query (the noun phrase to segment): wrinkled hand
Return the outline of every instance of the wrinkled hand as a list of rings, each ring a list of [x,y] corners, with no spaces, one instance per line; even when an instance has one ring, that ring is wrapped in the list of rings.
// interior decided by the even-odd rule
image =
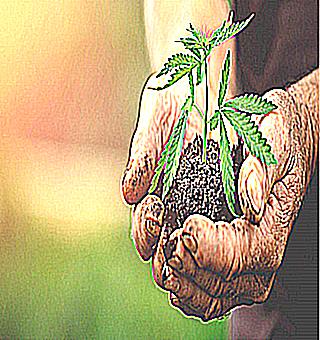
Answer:
[[[318,140],[318,70],[287,90],[272,90],[264,96],[277,105],[277,109],[260,120],[260,130],[268,140],[279,164],[267,167],[251,155],[247,156],[240,170],[238,185],[239,200],[244,216],[230,222],[213,222],[202,215],[192,215],[185,222],[183,228],[174,231],[167,241],[161,229],[164,207],[160,199],[154,195],[149,195],[143,198],[149,186],[155,164],[170,129],[170,100],[166,109],[160,106],[153,106],[148,124],[144,124],[144,136],[139,138],[134,137],[128,167],[123,179],[123,195],[126,201],[132,204],[142,200],[133,209],[133,238],[138,251],[143,259],[147,260],[153,255],[153,276],[158,285],[169,292],[172,305],[178,308],[188,315],[199,317],[205,321],[221,316],[235,306],[262,302],[266,300],[269,294],[277,271],[282,261],[287,241],[311,176],[316,160]],[[168,117],[162,121],[160,117]],[[159,113],[156,118],[154,112]]]

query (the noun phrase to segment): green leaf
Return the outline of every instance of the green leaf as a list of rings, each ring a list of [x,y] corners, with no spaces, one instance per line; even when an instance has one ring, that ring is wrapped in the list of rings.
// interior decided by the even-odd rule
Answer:
[[[150,194],[154,192],[158,184],[159,179],[161,175],[163,168],[165,168],[163,182],[163,197],[165,197],[172,184],[173,179],[176,173],[178,167],[180,155],[182,149],[186,126],[186,124],[190,108],[190,103],[192,100],[191,96],[188,96],[182,107],[180,116],[175,125],[169,139],[164,148],[162,152],[156,168],[154,174],[148,193]]]
[[[156,77],[159,77],[180,68],[184,68],[189,67],[195,63],[196,63],[196,59],[191,55],[182,53],[177,53],[179,54],[172,55],[167,61]]]
[[[199,30],[195,29],[192,25],[191,22],[189,26],[190,28],[186,30],[189,31],[193,36],[197,42],[202,43],[206,41],[206,39],[207,39],[205,34]]]
[[[209,119],[210,129],[211,131],[215,130],[217,126],[220,119],[220,112],[219,110],[215,110],[214,114],[213,115],[210,119],[210,121]]]
[[[190,111],[190,107],[192,104],[192,96],[188,96],[183,105],[181,108],[181,111],[186,111],[186,110]]]
[[[188,67],[182,67],[175,70],[170,76],[170,78],[165,85],[154,88],[155,87],[149,87],[149,89],[158,90],[162,90],[171,86],[181,79],[183,77],[189,73],[196,65],[196,63]]]
[[[225,195],[229,210],[235,216],[237,216],[235,209],[235,177],[233,167],[233,163],[231,155],[230,144],[227,135],[226,129],[221,115],[220,124],[220,154],[219,154],[221,173],[222,181]]]
[[[229,80],[230,73],[231,53],[229,49],[228,49],[224,62],[223,68],[221,72],[221,75],[219,85],[219,91],[218,104],[219,108],[221,107],[223,103],[227,92]]]
[[[232,110],[223,109],[223,114],[229,121],[235,130],[238,134],[243,140],[251,153],[258,158],[263,162],[268,165],[273,164],[277,164],[277,160],[271,151],[271,146],[267,142],[267,141],[262,135],[254,121],[252,121],[250,116],[244,113],[237,112]]]
[[[268,113],[276,109],[278,107],[277,106],[256,94],[244,94],[244,95],[237,97],[227,101],[223,106],[228,107],[236,109],[242,112],[247,112],[247,113],[263,115]]]
[[[222,25],[214,32],[210,39],[209,44],[211,48],[215,47],[220,45],[237,34],[239,33],[247,27],[253,18],[254,17],[254,13],[252,13],[247,19],[233,23],[226,23],[226,21],[224,21]]]
[[[151,184],[148,191],[149,193],[150,194],[154,192],[158,184],[158,182],[164,166],[165,166],[167,158],[169,146],[169,142],[167,142],[161,154],[161,156],[155,169]]]
[[[188,50],[194,54],[199,62],[201,61],[201,51],[202,49],[195,48],[189,49],[191,48],[187,48]]]
[[[199,30],[195,29],[190,22],[190,28],[186,30],[191,33],[193,37],[189,37],[181,38],[176,42],[179,42],[183,44],[186,49],[187,49],[194,54],[198,61],[202,60],[201,55],[201,51],[203,50],[203,46],[208,43],[207,42],[207,38],[205,34]]]
[[[187,109],[186,111],[182,111],[178,120],[175,125],[172,133],[169,140],[169,146],[165,168],[164,170],[163,189],[162,197],[164,198],[167,194],[171,186],[179,165],[179,161],[183,145],[184,138],[185,134],[187,120],[189,111]]]
[[[197,54],[201,48],[202,50],[202,46],[200,42],[193,38],[187,37],[185,38],[181,38],[176,42],[179,42],[183,44],[185,48],[191,51],[198,51]]]

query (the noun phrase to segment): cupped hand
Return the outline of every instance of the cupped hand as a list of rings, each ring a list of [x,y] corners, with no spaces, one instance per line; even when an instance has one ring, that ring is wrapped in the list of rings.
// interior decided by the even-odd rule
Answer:
[[[238,193],[243,216],[230,222],[214,222],[202,215],[192,215],[185,222],[183,228],[174,231],[167,240],[161,229],[164,207],[158,196],[154,195],[145,196],[135,207],[133,213],[133,238],[138,251],[143,259],[147,260],[153,255],[153,276],[158,285],[169,292],[171,304],[188,315],[198,317],[205,321],[221,316],[236,306],[244,304],[261,303],[269,296],[276,273],[281,264],[289,235],[300,206],[314,166],[317,153],[318,123],[318,70],[287,90],[273,90],[267,93],[265,97],[277,105],[277,109],[259,120],[260,130],[271,146],[278,163],[267,167],[253,156],[248,154],[241,167],[238,183]],[[127,202],[134,203],[139,201],[145,194],[150,184],[154,167],[164,141],[168,138],[169,132],[177,113],[170,110],[170,101],[163,101],[168,107],[162,106],[159,116],[153,117],[159,101],[147,112],[151,115],[143,130],[146,134],[139,141],[144,141],[131,156],[123,181],[123,195]],[[152,123],[161,117],[166,117],[159,125]],[[133,173],[139,174],[134,181]],[[149,136],[152,127],[153,137]]]
[[[133,206],[133,220],[132,233],[135,245],[142,259],[147,260],[151,257],[160,234],[163,212],[163,205],[160,199],[155,195],[148,195],[148,190],[150,186],[154,172],[156,166],[166,142],[169,138],[175,124],[179,117],[183,103],[190,94],[188,79],[186,77],[168,89],[160,91],[150,89],[150,87],[156,87],[160,85],[159,80],[153,74],[146,83],[142,93],[139,110],[138,123],[131,142],[129,159],[122,179],[121,188],[123,200],[128,204]],[[196,135],[202,133],[202,124],[200,116],[196,110],[192,110],[189,114],[184,142],[184,147],[190,143]],[[197,86],[195,90],[196,104],[200,107],[204,107],[204,86]],[[235,134],[228,134],[232,144],[235,142]],[[209,115],[214,109],[212,101],[209,106]],[[209,89],[211,97],[215,97],[210,84]]]

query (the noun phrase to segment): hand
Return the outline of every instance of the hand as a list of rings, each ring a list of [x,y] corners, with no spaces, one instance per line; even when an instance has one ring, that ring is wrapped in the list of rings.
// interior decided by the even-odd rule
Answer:
[[[128,204],[133,206],[133,224],[132,229],[133,239],[138,252],[143,260],[148,260],[153,253],[160,235],[164,207],[158,196],[152,195],[145,196],[152,180],[153,172],[162,150],[179,115],[181,107],[185,99],[189,94],[189,88],[187,79],[176,84],[168,90],[158,91],[152,90],[147,87],[155,87],[157,84],[156,76],[152,75],[146,84],[142,94],[140,105],[138,124],[131,143],[130,156],[128,162],[122,181],[122,193],[124,201]],[[188,120],[184,145],[187,145],[194,138],[196,133],[201,133],[202,127],[200,118],[197,112],[192,111]],[[200,86],[196,88],[196,99],[199,106],[204,106],[204,88]],[[155,262],[164,262],[162,249],[159,245]],[[229,134],[229,139],[235,142],[235,135]],[[220,60],[223,56],[224,50],[221,50]],[[209,108],[209,112],[212,112],[214,108]],[[160,278],[157,282],[161,285]],[[163,238],[160,243],[163,244]],[[210,88],[211,93],[214,91]]]
[[[277,105],[278,109],[262,119],[260,123],[260,129],[269,142],[278,161],[278,165],[266,167],[250,154],[241,167],[239,178],[239,198],[244,216],[229,223],[223,222],[213,222],[203,216],[197,215],[190,216],[186,221],[183,228],[175,231],[171,236],[165,247],[161,231],[163,204],[156,196],[147,197],[135,208],[133,232],[137,247],[143,244],[139,251],[144,259],[148,259],[157,245],[156,252],[153,258],[153,271],[156,282],[170,292],[171,303],[188,315],[196,316],[206,321],[219,316],[238,305],[265,301],[269,295],[276,272],[281,264],[288,237],[311,175],[317,153],[318,125],[318,70],[286,91],[275,90],[268,93],[267,97]]]

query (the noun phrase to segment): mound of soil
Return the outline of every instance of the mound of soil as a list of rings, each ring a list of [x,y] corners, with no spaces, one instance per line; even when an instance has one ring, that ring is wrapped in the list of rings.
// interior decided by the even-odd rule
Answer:
[[[198,136],[188,145],[181,156],[178,170],[170,191],[164,199],[165,210],[164,221],[164,228],[168,237],[175,229],[182,227],[187,217],[193,214],[200,214],[205,216],[214,221],[231,221],[233,218],[227,207],[223,189],[220,169],[219,152],[219,148],[218,143],[212,140],[208,140],[207,145],[207,163],[202,162],[202,138]],[[236,189],[239,169],[242,161],[242,157],[241,146],[239,146],[232,151],[234,165],[234,169],[236,177]],[[236,212],[241,213],[240,209],[236,196]]]

